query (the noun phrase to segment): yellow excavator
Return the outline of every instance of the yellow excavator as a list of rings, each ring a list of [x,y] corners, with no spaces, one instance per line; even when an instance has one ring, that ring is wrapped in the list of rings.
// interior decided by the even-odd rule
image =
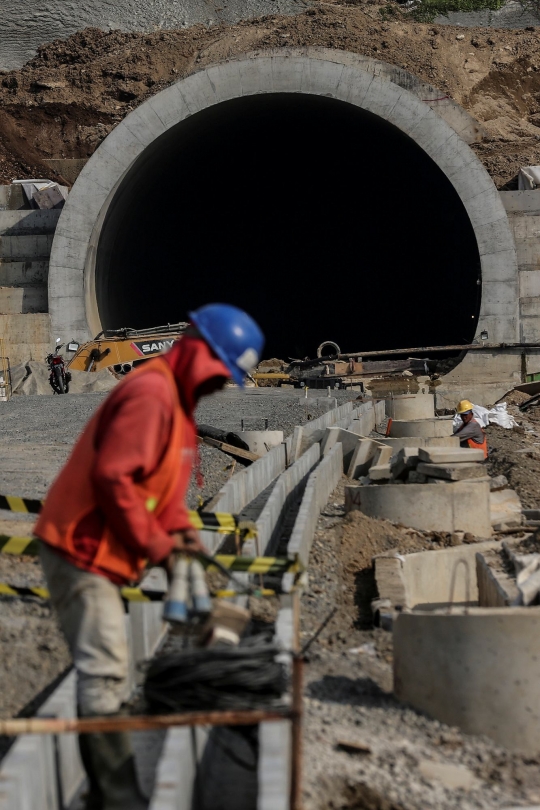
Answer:
[[[182,335],[188,326],[186,322],[139,330],[128,328],[102,331],[92,340],[81,345],[74,343],[68,344],[67,349],[75,352],[68,364],[69,370],[96,372],[106,368],[111,368],[118,374],[125,375],[149,358],[154,357],[169,349]]]

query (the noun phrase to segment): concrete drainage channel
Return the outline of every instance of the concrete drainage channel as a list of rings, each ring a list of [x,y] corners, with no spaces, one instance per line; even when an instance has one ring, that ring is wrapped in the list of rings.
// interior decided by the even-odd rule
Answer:
[[[540,666],[535,651],[540,619],[540,608],[523,606],[524,587],[511,573],[530,564],[517,540],[501,542],[492,539],[492,526],[509,528],[522,522],[511,490],[490,492],[490,483],[474,451],[462,451],[456,444],[450,419],[434,417],[432,397],[420,395],[378,401],[348,402],[295,429],[291,436],[250,466],[233,476],[212,501],[212,509],[243,514],[253,502],[259,503],[255,520],[259,536],[244,543],[243,555],[274,555],[286,536],[286,555],[307,567],[318,516],[344,473],[351,481],[346,487],[346,510],[358,509],[373,517],[386,518],[414,528],[450,532],[456,546],[405,555],[389,552],[374,559],[378,598],[374,606],[376,621],[394,632],[394,690],[397,697],[437,719],[471,733],[488,735],[508,748],[533,753],[540,747],[538,716],[540,703]],[[0,809],[56,810],[68,806],[84,777],[73,737],[21,737],[6,756],[0,770]],[[198,807],[194,789],[211,733],[180,728],[167,732],[157,767],[151,810],[189,810]],[[291,742],[289,721],[260,724],[255,788],[257,810],[287,810],[289,806]],[[133,686],[137,663],[152,655],[163,636],[159,604],[132,604],[127,620],[132,644]],[[297,618],[294,614],[293,574],[284,574],[275,631],[285,651],[297,649]],[[40,715],[67,716],[74,714],[74,677],[71,673],[41,708]],[[254,799],[242,794],[242,780],[238,780],[236,806],[252,808]],[[392,413],[388,437],[370,435]],[[204,539],[215,553],[220,544],[210,532]],[[468,534],[487,539],[468,543]]]

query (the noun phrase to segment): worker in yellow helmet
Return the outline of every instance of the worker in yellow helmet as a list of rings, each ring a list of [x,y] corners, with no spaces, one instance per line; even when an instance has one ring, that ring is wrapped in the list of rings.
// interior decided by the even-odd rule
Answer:
[[[460,440],[460,446],[465,448],[482,449],[484,453],[484,458],[488,457],[487,438],[481,426],[474,417],[473,410],[473,404],[467,400],[463,400],[458,403],[457,412],[460,415],[462,424],[455,429],[454,433]]]

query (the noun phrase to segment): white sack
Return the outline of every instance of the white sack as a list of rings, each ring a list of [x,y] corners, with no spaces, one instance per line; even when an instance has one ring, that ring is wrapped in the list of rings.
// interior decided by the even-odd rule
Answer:
[[[518,174],[518,190],[533,190],[540,186],[540,166],[529,166],[521,168]]]
[[[473,405],[473,414],[474,418],[483,428],[488,426],[488,424],[496,424],[506,429],[510,429],[517,425],[516,421],[507,411],[507,403],[499,403],[489,410],[483,406]],[[454,429],[460,426],[462,422],[460,415],[456,414],[453,420]]]

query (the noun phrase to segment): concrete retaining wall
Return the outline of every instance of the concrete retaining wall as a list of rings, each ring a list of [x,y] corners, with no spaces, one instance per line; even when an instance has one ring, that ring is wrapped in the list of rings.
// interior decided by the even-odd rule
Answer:
[[[60,210],[0,210],[0,335],[4,340],[4,350],[12,365],[32,359],[42,361],[51,348],[50,321],[48,313],[48,276],[49,260],[54,234],[60,215]],[[9,205],[7,197],[4,204]]]
[[[235,474],[220,491],[217,499],[213,504],[213,512],[228,512],[237,514],[285,470],[287,462],[290,457],[291,438],[282,444],[271,449],[268,453],[246,468]]]
[[[394,624],[394,692],[399,699],[451,726],[458,726],[467,733],[488,735],[503,747],[533,755],[540,753],[540,657],[538,653],[538,639],[540,631],[540,607],[527,608],[485,608],[457,609],[450,614],[441,612],[400,614]]]
[[[325,506],[331,493],[337,485],[342,474],[343,461],[342,446],[339,442],[328,453],[314,472],[309,477],[287,549],[287,554],[290,559],[299,558],[303,565],[307,567],[316,526],[320,511]]]
[[[394,605],[410,608],[424,608],[441,607],[449,603],[452,593],[452,579],[454,582],[452,602],[460,604],[469,603],[477,603],[479,599],[476,564],[476,557],[479,552],[487,551],[499,547],[495,541],[488,541],[484,543],[467,544],[436,550],[403,555],[397,554],[385,554],[375,557],[375,573],[378,593],[381,598],[389,598]]]

